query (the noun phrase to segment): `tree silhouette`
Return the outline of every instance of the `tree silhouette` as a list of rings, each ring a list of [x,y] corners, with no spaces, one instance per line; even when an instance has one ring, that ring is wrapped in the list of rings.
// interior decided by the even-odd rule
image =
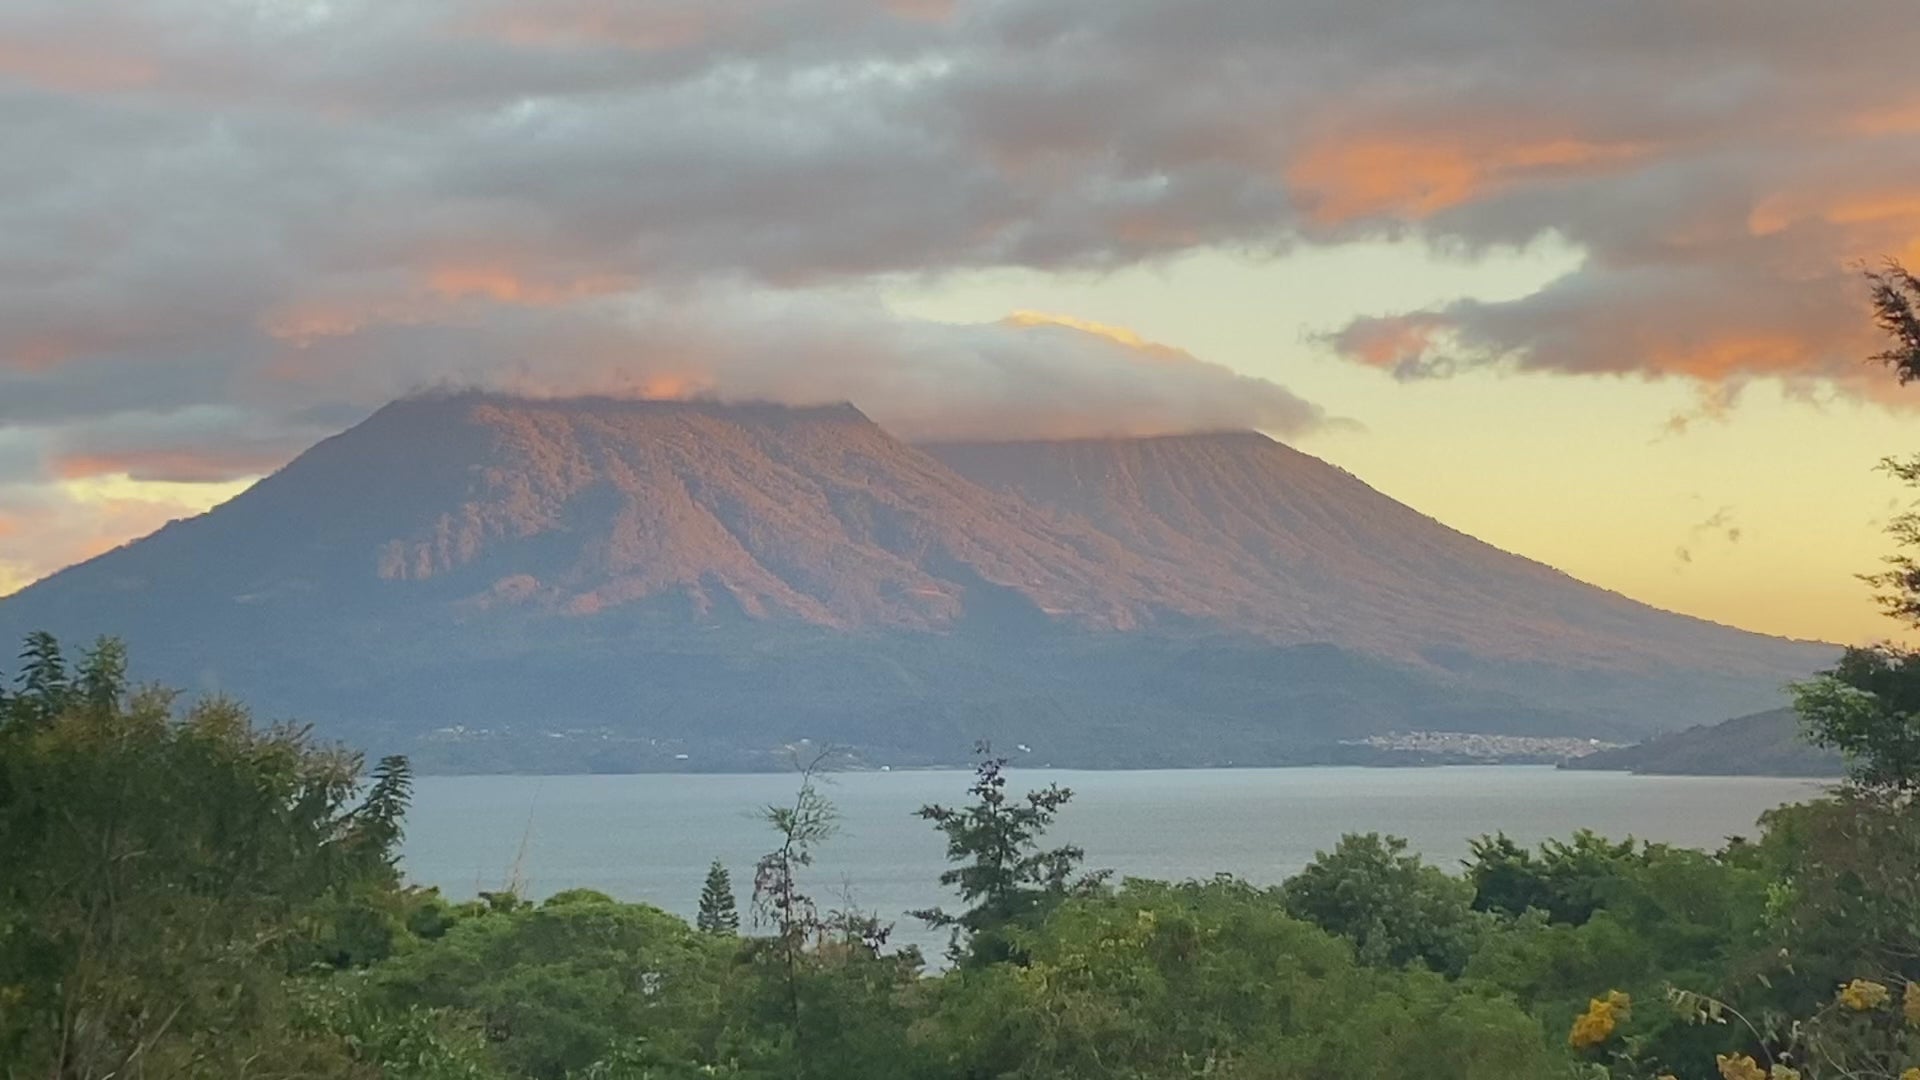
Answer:
[[[701,894],[696,921],[696,928],[709,934],[724,935],[736,933],[740,925],[729,873],[718,859],[710,865]]]
[[[1090,888],[1106,877],[1100,873],[1075,882],[1070,881],[1085,852],[1075,845],[1041,850],[1039,840],[1073,792],[1054,783],[1015,800],[1006,794],[1006,758],[993,756],[990,745],[982,743],[974,783],[967,789],[975,802],[959,810],[931,803],[916,812],[946,835],[949,861],[955,864],[941,875],[940,884],[957,888],[968,909],[955,916],[937,907],[909,913],[931,925],[954,931],[949,955],[958,961],[969,953],[973,961],[986,962],[1017,958],[1002,932],[1009,925],[1025,919],[1078,888]]]
[[[1865,787],[1908,791],[1920,789],[1920,652],[1890,643],[1861,648],[1849,647],[1836,667],[1792,687],[1806,737],[1814,744],[1840,751],[1848,763],[1850,780]],[[1890,367],[1903,385],[1920,377],[1920,279],[1890,259],[1882,270],[1866,272],[1875,322],[1893,340],[1890,348],[1869,358]],[[1894,517],[1886,528],[1899,550],[1883,559],[1887,569],[1860,577],[1876,589],[1875,598],[1887,616],[1920,630],[1920,559],[1909,553],[1920,548],[1920,511],[1909,510]],[[1920,454],[1907,459],[1886,458],[1880,466],[1911,488],[1920,488]]]

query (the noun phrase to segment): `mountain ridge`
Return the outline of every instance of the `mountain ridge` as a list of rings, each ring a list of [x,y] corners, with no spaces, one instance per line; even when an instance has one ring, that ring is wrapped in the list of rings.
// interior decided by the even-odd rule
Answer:
[[[1135,438],[939,442],[920,445],[959,473],[984,485],[1083,519],[1132,548],[1186,563],[1201,558],[1240,575],[1258,575],[1279,591],[1313,592],[1315,565],[1351,551],[1353,540],[1366,541],[1373,550],[1360,553],[1374,565],[1345,569],[1340,585],[1395,562],[1441,576],[1441,585],[1459,592],[1462,566],[1474,560],[1504,564],[1493,568],[1511,580],[1479,583],[1483,591],[1512,592],[1515,579],[1601,602],[1617,614],[1652,615],[1667,627],[1689,627],[1792,648],[1824,645],[1776,638],[1661,609],[1588,583],[1549,565],[1498,549],[1376,491],[1351,473],[1255,432],[1211,432]],[[1323,530],[1323,543],[1301,543],[1299,534],[1307,524]],[[1192,498],[1211,481],[1214,489],[1200,491],[1199,504],[1168,515],[1168,506]],[[1194,522],[1220,522],[1211,538],[1194,536]],[[1618,660],[1620,646],[1641,646],[1638,640],[1608,641],[1607,657]],[[1232,447],[1234,461],[1200,460],[1221,447]],[[1418,620],[1418,633],[1431,642],[1434,619]],[[1418,544],[1381,543],[1417,531]],[[1658,648],[1639,650],[1657,657]]]
[[[568,768],[618,759],[649,768],[679,759],[660,748],[746,765],[797,737],[832,738],[907,761],[958,761],[981,734],[1049,747],[1064,761],[1122,764],[1277,763],[1342,737],[1437,723],[1514,733],[1637,735],[1767,706],[1782,680],[1812,671],[1824,651],[1655,610],[1454,532],[1327,464],[1253,432],[1053,443],[903,444],[848,404],[806,407],[461,393],[401,400],[321,443],[226,504],[0,599],[0,632],[121,633],[161,677],[197,689],[227,690],[373,744],[442,753],[428,732],[477,729],[569,743]]]

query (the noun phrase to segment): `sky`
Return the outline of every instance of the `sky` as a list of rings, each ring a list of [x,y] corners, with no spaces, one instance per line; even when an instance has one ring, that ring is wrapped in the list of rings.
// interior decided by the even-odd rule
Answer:
[[[1920,265],[1920,91],[1897,78],[1920,52],[1911,0],[1595,3],[1588,0],[1432,0],[1416,6],[1317,0],[10,0],[0,13],[0,427],[0,594],[216,503],[397,395],[439,387],[853,402],[902,437],[1065,437],[1253,427],[1323,457],[1442,522],[1640,600],[1768,633],[1855,643],[1896,634],[1856,578],[1889,550],[1880,529],[1909,499],[1874,463],[1920,449],[1920,387],[1901,388],[1865,358],[1879,349],[1859,271],[1889,256]]]

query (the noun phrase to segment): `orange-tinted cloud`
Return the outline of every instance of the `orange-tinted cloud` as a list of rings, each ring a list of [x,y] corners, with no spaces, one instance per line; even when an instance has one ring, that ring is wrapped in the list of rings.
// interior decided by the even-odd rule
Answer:
[[[562,303],[568,300],[620,291],[631,283],[617,275],[599,275],[559,282],[536,280],[502,262],[445,264],[428,269],[425,276],[427,287],[435,296],[452,300],[480,299],[499,303],[544,306]]]
[[[1375,319],[1354,323],[1341,332],[1336,342],[1341,352],[1370,366],[1399,370],[1404,374],[1411,374],[1413,370],[1403,366],[1430,354],[1449,325],[1444,317],[1428,314],[1413,315]]]
[[[1572,137],[1513,142],[1494,139],[1464,140],[1439,132],[1407,137],[1378,136],[1336,137],[1314,142],[1299,151],[1285,171],[1289,189],[1315,223],[1333,226],[1369,216],[1420,221],[1437,212],[1494,195],[1509,186],[1573,173],[1620,167],[1652,151],[1645,143],[1598,143]]]
[[[1642,374],[1696,379],[1710,392],[1764,376],[1798,379],[1818,370],[1850,391],[1866,391],[1875,373],[1857,361],[1872,348],[1873,337],[1864,317],[1828,316],[1821,302],[1836,283],[1823,281],[1821,290],[1808,292],[1813,301],[1796,307],[1790,295],[1766,311],[1744,319],[1728,318],[1725,308],[1741,309],[1745,299],[1678,287],[1668,296],[1652,290],[1638,295],[1612,294],[1610,307],[1592,309],[1578,293],[1498,303],[1462,302],[1436,310],[1356,319],[1329,337],[1330,343],[1346,357],[1409,378],[1446,376],[1477,365],[1506,364],[1524,369],[1589,374]]]
[[[1748,215],[1748,226],[1755,235],[1764,236],[1781,232],[1797,223],[1814,222],[1840,226],[1870,226],[1883,231],[1896,244],[1902,231],[1920,237],[1920,182],[1904,186],[1890,184],[1859,190],[1802,190],[1771,195],[1759,201]]]
[[[207,449],[181,447],[109,452],[54,455],[51,465],[55,476],[66,481],[103,476],[124,476],[139,482],[192,483],[221,483],[271,472],[287,461],[287,452],[276,448],[260,448],[255,450]]]
[[[1796,0],[1752,0],[1737,26],[1702,4],[1593,9],[1516,0],[1456,0],[1408,14],[1377,5],[1037,0],[959,7],[945,0],[492,0],[426,5],[116,5],[18,0],[0,6],[0,79],[19,92],[0,116],[0,144],[29,147],[0,169],[0,424],[117,426],[138,415],[233,406],[268,427],[308,406],[361,408],[435,381],[612,388],[638,394],[756,393],[802,399],[821,385],[930,429],[933,406],[956,402],[974,424],[1010,401],[1036,430],[1055,430],[1041,404],[1086,427],[1095,401],[1137,426],[1246,419],[1225,405],[1242,387],[1179,351],[1059,317],[987,327],[931,327],[813,309],[907,276],[1003,267],[1099,272],[1207,245],[1255,252],[1412,236],[1463,257],[1552,235],[1586,257],[1567,277],[1523,297],[1416,312],[1367,312],[1337,339],[1361,362],[1432,377],[1481,363],[1736,382],[1761,375],[1831,381],[1868,394],[1856,263],[1889,253],[1919,260],[1920,99],[1857,75],[1911,63],[1911,43],[1883,29],[1911,16],[1909,0],[1869,0],[1847,20]],[[81,457],[181,442],[61,442]]]
[[[644,400],[684,400],[706,392],[712,389],[705,378],[696,375],[664,373],[646,377],[640,382],[638,396]]]
[[[274,339],[301,344],[323,338],[347,336],[361,329],[375,315],[363,308],[348,304],[307,303],[295,302],[265,314],[260,321],[262,330]]]
[[[1915,99],[1889,106],[1875,106],[1855,114],[1847,121],[1847,127],[1856,133],[1877,136],[1902,135],[1920,133],[1920,99]]]
[[[1193,355],[1179,348],[1147,340],[1130,328],[1093,321],[1066,314],[1048,313],[1022,309],[1010,313],[1003,321],[1009,325],[1019,327],[1060,327],[1099,337],[1138,352],[1145,357],[1166,362],[1179,363],[1198,362]]]
[[[1686,374],[1710,382],[1750,375],[1792,371],[1804,365],[1809,353],[1820,346],[1804,337],[1788,333],[1733,333],[1696,340],[1648,342],[1645,360],[1655,370]]]

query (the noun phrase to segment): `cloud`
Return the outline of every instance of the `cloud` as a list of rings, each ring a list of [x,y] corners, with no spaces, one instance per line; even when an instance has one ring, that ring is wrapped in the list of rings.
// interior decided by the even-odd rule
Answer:
[[[1847,260],[1920,252],[1920,100],[1892,100],[1859,70],[1895,70],[1910,58],[1901,0],[1868,0],[1842,20],[1787,0],[1744,5],[1739,27],[1701,7],[1597,11],[1566,0],[1442,0],[1413,14],[1317,0],[882,2],[878,0],[601,0],[292,4],[23,0],[0,14],[0,137],[37,150],[0,177],[0,365],[22,372],[188,362],[221,386],[247,378],[258,354],[205,347],[243,324],[295,341],[381,326],[432,328],[478,305],[553,307],[717,279],[790,289],[985,266],[1109,267],[1212,243],[1280,251],[1302,239],[1337,242],[1417,231],[1468,251],[1558,232],[1588,252],[1586,265],[1545,290],[1509,301],[1376,314],[1335,339],[1372,364],[1382,337],[1402,341],[1393,369],[1429,377],[1488,362],[1571,372],[1640,372],[1708,381],[1803,374],[1858,382],[1865,330]]]
[[[1693,563],[1702,542],[1722,542],[1730,546],[1739,544],[1743,536],[1743,529],[1735,523],[1733,507],[1722,506],[1704,519],[1690,527],[1687,542],[1675,548],[1675,559],[1682,565]]]
[[[903,319],[858,296],[809,292],[758,293],[724,289],[683,291],[656,302],[627,296],[581,309],[487,311],[452,337],[400,328],[316,340],[289,352],[278,371],[289,384],[310,378],[334,391],[372,404],[423,386],[470,381],[475,370],[489,372],[488,387],[535,394],[613,394],[655,397],[711,396],[806,403],[851,400],[889,430],[908,439],[1074,437],[1251,428],[1294,437],[1328,422],[1321,409],[1273,383],[1242,375],[1127,330],[1060,316],[1020,311],[997,323],[962,325]],[[404,363],[376,368],[358,363],[363,352],[407,357]],[[361,372],[354,381],[341,381],[342,371]]]
[[[1528,296],[1367,313],[1330,338],[1345,355],[1405,378],[1440,378],[1477,367],[1679,378],[1727,393],[1758,377],[1884,394],[1852,265],[1885,254],[1920,259],[1920,97],[1860,74],[1911,66],[1908,0],[1861,0],[1841,16],[1798,0],[1751,0],[1734,20],[1712,5],[1597,6],[1572,0],[1438,0],[1412,8],[1315,0],[438,0],[304,4],[243,0],[16,0],[0,7],[0,142],[32,150],[0,161],[0,430],[30,449],[0,450],[0,477],[111,474],[222,481],[269,464],[334,424],[430,381],[853,398],[911,433],[1146,431],[1184,423],[1306,430],[1319,414],[1284,389],[1062,318],[960,328],[894,319],[864,299],[887,281],[995,266],[1103,270],[1210,245],[1282,255],[1292,246],[1417,236],[1465,256],[1554,234],[1585,253],[1581,266]]]

